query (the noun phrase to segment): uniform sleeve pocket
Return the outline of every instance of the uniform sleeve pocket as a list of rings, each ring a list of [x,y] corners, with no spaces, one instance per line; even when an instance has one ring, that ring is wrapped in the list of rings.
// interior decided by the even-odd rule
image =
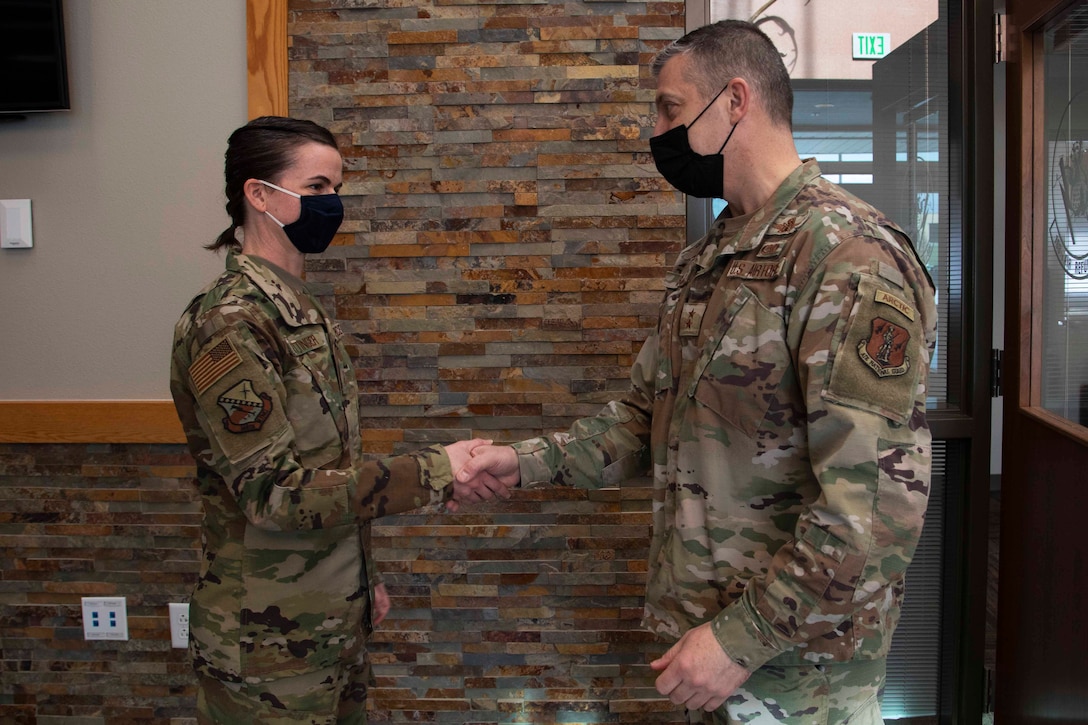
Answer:
[[[783,635],[792,639],[814,611],[839,609],[851,600],[853,592],[840,592],[830,586],[839,574],[839,570],[849,554],[849,546],[826,527],[809,526],[793,544],[793,558],[769,585],[760,605],[760,609],[771,608],[766,612],[774,627]],[[829,608],[827,602],[834,602]]]
[[[197,402],[207,430],[224,457],[234,465],[247,459],[279,438],[288,427],[276,383],[241,334],[228,333],[207,343],[189,370],[191,382],[197,394]]]
[[[829,401],[877,413],[899,424],[907,424],[914,408],[920,371],[928,364],[928,352],[921,324],[921,316],[909,290],[894,287],[871,275],[859,275],[857,292],[844,323],[841,342],[834,350],[824,397]]]

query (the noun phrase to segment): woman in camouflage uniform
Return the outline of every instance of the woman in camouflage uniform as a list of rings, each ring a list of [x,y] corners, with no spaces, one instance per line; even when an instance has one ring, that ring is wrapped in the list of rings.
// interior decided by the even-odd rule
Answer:
[[[364,644],[371,627],[389,610],[389,600],[366,553],[367,521],[455,497],[465,503],[493,495],[486,487],[454,489],[452,474],[480,441],[461,442],[376,461],[362,461],[357,382],[340,330],[301,280],[305,254],[325,251],[342,221],[342,159],[332,133],[312,122],[265,116],[233,132],[226,154],[226,207],[233,223],[209,248],[228,250],[225,272],[193,299],[175,326],[170,389],[194,458],[204,511],[202,568],[190,605],[190,649],[198,679],[198,711],[200,723],[364,723],[367,668]]]

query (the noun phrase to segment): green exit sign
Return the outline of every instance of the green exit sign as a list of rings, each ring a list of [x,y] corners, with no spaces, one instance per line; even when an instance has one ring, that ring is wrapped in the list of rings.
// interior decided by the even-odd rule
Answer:
[[[853,59],[859,59],[870,60],[884,58],[891,50],[891,38],[890,33],[853,33]]]

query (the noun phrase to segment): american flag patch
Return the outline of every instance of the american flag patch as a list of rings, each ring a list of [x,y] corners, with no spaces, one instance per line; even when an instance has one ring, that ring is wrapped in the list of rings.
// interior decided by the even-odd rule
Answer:
[[[229,339],[223,339],[220,343],[197,358],[189,368],[189,373],[197,394],[201,394],[224,375],[242,362],[241,358],[235,350]]]

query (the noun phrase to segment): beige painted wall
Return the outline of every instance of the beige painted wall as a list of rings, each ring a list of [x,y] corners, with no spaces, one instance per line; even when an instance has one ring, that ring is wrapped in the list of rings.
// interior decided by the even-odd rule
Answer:
[[[167,376],[172,326],[190,297],[222,268],[222,258],[201,249],[229,223],[223,207],[222,158],[229,132],[246,121],[246,48],[245,3],[240,0],[66,0],[65,13],[72,111],[35,115],[21,122],[0,123],[0,199],[31,198],[33,206],[34,249],[0,251],[0,400],[131,399],[169,399]]]
[[[873,61],[852,59],[852,33],[890,33],[890,52],[938,19],[938,0],[773,0],[711,0],[711,17],[714,21],[726,18],[750,20],[775,16],[793,31],[792,40],[777,22],[761,26],[783,53],[792,79],[871,79]]]

